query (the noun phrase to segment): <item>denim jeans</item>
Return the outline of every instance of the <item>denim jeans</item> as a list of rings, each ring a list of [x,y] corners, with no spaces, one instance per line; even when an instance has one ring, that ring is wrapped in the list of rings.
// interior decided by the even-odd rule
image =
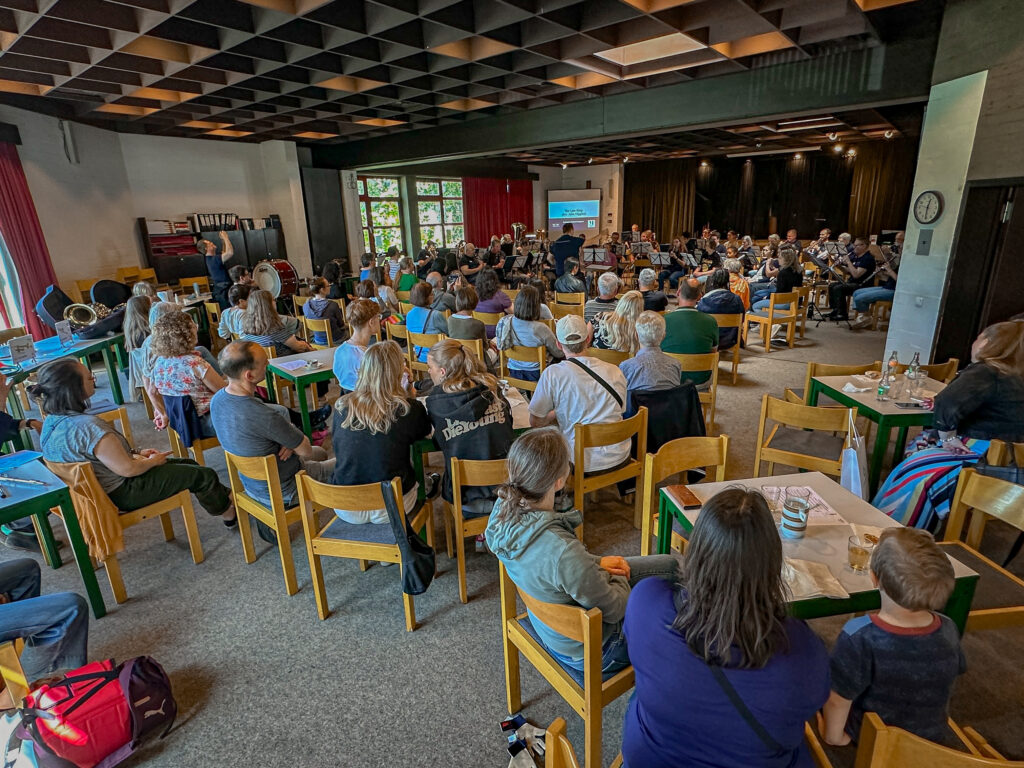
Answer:
[[[855,290],[852,295],[853,304],[856,311],[860,313],[864,313],[868,312],[870,305],[878,301],[892,301],[896,290],[882,287],[866,287]]]
[[[666,269],[659,272],[658,279],[658,289],[663,292],[666,279],[668,280],[671,288],[676,289],[680,279],[685,277],[687,273],[682,270],[671,271]]]
[[[767,310],[770,305],[770,298],[765,298],[755,302],[751,308],[754,311]],[[784,304],[777,304],[776,308],[780,310],[787,311],[789,310],[789,303]]]
[[[757,283],[750,283],[751,299],[752,302],[756,302],[760,301],[771,294],[777,292],[777,286],[773,283],[767,283],[759,282]]]
[[[629,557],[625,558],[630,568],[629,585],[633,588],[642,578],[657,577],[674,583],[678,578],[678,561],[676,556],[670,554]],[[621,622],[604,636],[602,644],[602,673],[606,675],[621,670],[630,664],[626,639]],[[577,670],[582,670],[584,662],[582,658],[574,659],[547,649],[558,662]]]
[[[0,593],[6,593],[12,602],[0,606],[0,642],[8,642],[20,637],[27,642],[21,660],[29,682],[58,670],[73,669],[87,664],[88,607],[84,599],[75,593],[66,592],[40,596],[41,573],[38,563],[32,559],[25,558],[0,563]]]

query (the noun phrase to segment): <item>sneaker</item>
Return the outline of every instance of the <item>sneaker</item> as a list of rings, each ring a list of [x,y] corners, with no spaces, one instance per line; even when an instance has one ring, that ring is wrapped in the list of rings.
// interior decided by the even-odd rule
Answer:
[[[277,545],[277,539],[276,532],[264,523],[260,521],[256,521],[257,532],[261,539],[270,544]]]
[[[425,479],[425,500],[429,501],[437,497],[441,489],[440,476],[438,473],[429,473]]]
[[[475,551],[481,553],[488,551],[484,535],[480,535],[476,536],[475,541]]]
[[[872,322],[871,317],[867,315],[862,315],[862,316],[851,322],[851,327],[855,329],[862,329],[870,326]]]
[[[3,538],[3,544],[7,547],[11,549],[41,554],[39,543],[35,535],[16,531],[12,531]],[[58,550],[64,546],[64,542],[58,539],[54,539]]]

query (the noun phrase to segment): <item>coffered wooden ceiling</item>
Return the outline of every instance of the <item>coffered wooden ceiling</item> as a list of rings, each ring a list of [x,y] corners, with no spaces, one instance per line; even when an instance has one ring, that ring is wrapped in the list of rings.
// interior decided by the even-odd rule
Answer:
[[[333,0],[0,0],[0,100],[123,131],[241,141],[280,139],[329,143],[472,119],[477,115],[529,109],[748,69],[876,44],[885,35],[875,11],[914,0]]]

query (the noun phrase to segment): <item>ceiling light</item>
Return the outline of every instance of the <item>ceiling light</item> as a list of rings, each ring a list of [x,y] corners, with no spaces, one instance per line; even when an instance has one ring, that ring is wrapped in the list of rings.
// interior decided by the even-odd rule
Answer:
[[[623,67],[631,66],[704,49],[706,46],[695,39],[681,33],[670,33],[665,35],[597,52],[592,55]]]
[[[839,144],[837,144],[833,146],[834,153],[835,152],[840,154],[843,150],[843,145]]]
[[[563,170],[567,169],[569,164],[565,162],[561,162],[563,163],[560,163],[561,167]]]
[[[884,137],[887,139],[891,139],[895,135],[895,131],[893,130],[886,130],[884,133]]]
[[[701,168],[710,166],[708,165],[710,164],[706,161],[701,161],[700,166]]]
[[[628,163],[630,158],[627,156],[626,155],[623,159],[623,164]]]
[[[857,154],[856,149],[852,148],[850,148],[847,152],[846,154],[851,157],[855,156]]]
[[[794,155],[794,159],[798,160],[802,158],[802,154],[801,153],[797,153]]]
[[[827,138],[831,141],[836,141],[838,138],[838,133],[834,132],[831,132],[827,134]]]
[[[588,165],[593,163],[593,157],[589,158],[587,162],[588,164]]]
[[[762,147],[762,142],[756,142],[755,147],[759,149]]]
[[[811,145],[794,148],[782,148],[730,153],[726,154],[727,158],[747,157],[762,156],[788,153],[796,151],[803,153],[821,150],[821,145]]]

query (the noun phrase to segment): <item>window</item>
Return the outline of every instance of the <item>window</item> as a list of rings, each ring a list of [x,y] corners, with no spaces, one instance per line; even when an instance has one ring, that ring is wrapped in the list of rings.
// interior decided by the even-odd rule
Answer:
[[[0,240],[0,329],[7,329],[24,325],[24,319],[22,315],[18,297],[20,293],[16,274],[13,262],[1,237]]]
[[[421,243],[425,246],[427,241],[431,240],[441,247],[452,247],[465,238],[464,229],[462,190],[462,181],[457,179],[418,179],[416,183],[417,197],[417,211]]]
[[[399,180],[393,177],[357,177],[360,212],[364,248],[367,252],[384,253],[391,245],[403,249],[401,218],[401,206]]]

